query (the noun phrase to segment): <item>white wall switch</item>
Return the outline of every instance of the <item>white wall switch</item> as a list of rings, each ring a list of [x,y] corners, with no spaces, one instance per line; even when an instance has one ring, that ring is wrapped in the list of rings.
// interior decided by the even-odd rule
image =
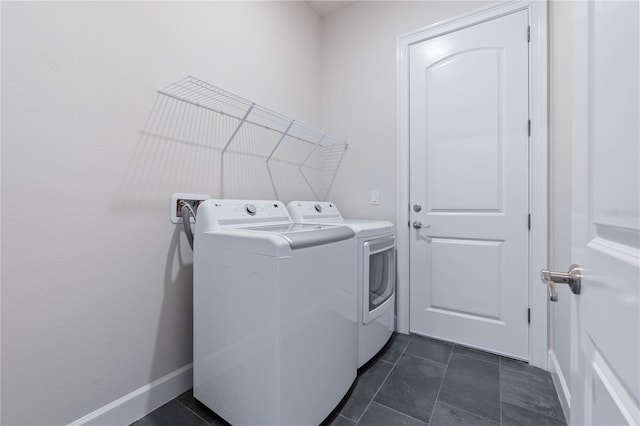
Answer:
[[[379,191],[375,190],[376,191],[371,191],[370,196],[370,204],[373,205],[378,205],[379,203]]]

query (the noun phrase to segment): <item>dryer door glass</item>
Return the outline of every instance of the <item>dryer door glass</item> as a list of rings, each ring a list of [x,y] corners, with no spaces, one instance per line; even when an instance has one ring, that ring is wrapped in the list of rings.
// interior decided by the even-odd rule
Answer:
[[[370,254],[369,263],[369,312],[374,310],[388,299],[393,294],[393,280],[391,275],[393,268],[393,247],[389,247],[388,249],[375,253]]]
[[[365,325],[384,313],[394,303],[395,273],[395,235],[385,236],[364,242],[363,271],[363,301],[362,320]]]

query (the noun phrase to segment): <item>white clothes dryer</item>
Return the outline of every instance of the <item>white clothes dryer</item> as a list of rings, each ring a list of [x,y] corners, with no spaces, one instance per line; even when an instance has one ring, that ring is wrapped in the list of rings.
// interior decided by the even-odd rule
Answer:
[[[354,231],[344,226],[293,224],[285,206],[280,201],[212,200],[203,201],[198,208],[194,239],[194,397],[232,424],[253,425],[318,425],[328,416],[350,388],[357,374],[357,301],[356,272],[352,266],[356,259]]]
[[[349,227],[356,233],[357,249],[358,298],[358,368],[370,360],[388,341],[395,328],[395,228],[392,222],[377,220],[362,220],[344,219],[334,203],[314,201],[292,201],[287,206],[292,219],[298,223],[341,224]]]

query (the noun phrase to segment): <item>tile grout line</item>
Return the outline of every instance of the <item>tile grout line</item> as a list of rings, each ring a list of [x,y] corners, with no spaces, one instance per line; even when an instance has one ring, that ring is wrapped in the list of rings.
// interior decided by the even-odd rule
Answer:
[[[432,411],[427,424],[431,424],[431,420],[432,420],[441,390],[442,389],[451,358],[454,350],[455,344],[452,344],[450,353],[445,368],[441,382],[433,404]]]
[[[503,422],[502,415],[503,410],[502,393],[502,382],[501,378],[502,374],[502,360],[500,356],[498,359],[498,370],[499,398],[499,404],[500,416],[499,418],[500,426],[502,426]]]
[[[492,423],[496,423],[495,420],[490,419],[484,416],[472,412],[453,404],[439,401],[440,404],[445,406],[450,407],[456,410],[464,412],[473,416],[487,421]]]
[[[339,413],[336,413],[337,417],[342,417],[342,418],[347,420],[347,421],[351,422],[352,420],[345,416]]]
[[[499,358],[497,362],[493,362],[485,359],[483,359],[465,354],[463,353],[456,353],[457,356],[463,357],[467,359],[471,359],[476,361],[480,361],[488,364],[497,365],[499,366]]]
[[[382,403],[374,401],[370,402],[373,404],[374,403],[381,406],[386,408],[394,412],[410,418],[415,420],[421,423],[425,423],[425,422],[408,414],[388,406]]]
[[[178,402],[184,407],[198,418],[204,422],[204,423],[208,425],[211,424],[207,421],[197,413],[194,411],[188,406],[178,399],[176,399],[177,401]],[[194,400],[195,402],[195,399]]]
[[[367,405],[362,413],[355,422],[356,426],[360,421],[371,405],[377,395],[380,391],[384,385],[386,381],[402,356],[405,352],[410,343],[413,338],[410,334],[411,337],[394,363],[393,363],[391,368],[388,373],[385,377]]]
[[[523,406],[516,403],[508,403],[511,405],[516,407],[527,411],[533,414],[564,422],[565,425],[568,425],[567,419],[565,418],[563,413],[561,407],[559,412],[562,413],[562,417],[558,416],[532,408]],[[501,376],[502,367],[508,372],[519,375],[532,377],[535,379],[541,377],[532,372],[513,367],[506,365],[501,364],[505,358],[501,356],[499,359],[500,363],[500,378]],[[502,392],[500,393],[501,415],[501,425],[502,423]],[[528,362],[519,361],[532,367]],[[500,381],[500,389],[502,389],[502,385]]]
[[[428,358],[420,356],[415,354],[409,353],[404,353],[404,355],[415,358],[421,360],[427,361],[431,363],[434,363],[439,364],[443,366],[446,366],[448,362],[442,362],[438,361]]]

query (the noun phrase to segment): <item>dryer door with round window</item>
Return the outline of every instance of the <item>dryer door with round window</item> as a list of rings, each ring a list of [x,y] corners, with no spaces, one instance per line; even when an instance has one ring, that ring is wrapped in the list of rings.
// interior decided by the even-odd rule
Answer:
[[[393,306],[395,290],[395,236],[388,236],[364,242],[363,283],[363,323],[367,324]]]

